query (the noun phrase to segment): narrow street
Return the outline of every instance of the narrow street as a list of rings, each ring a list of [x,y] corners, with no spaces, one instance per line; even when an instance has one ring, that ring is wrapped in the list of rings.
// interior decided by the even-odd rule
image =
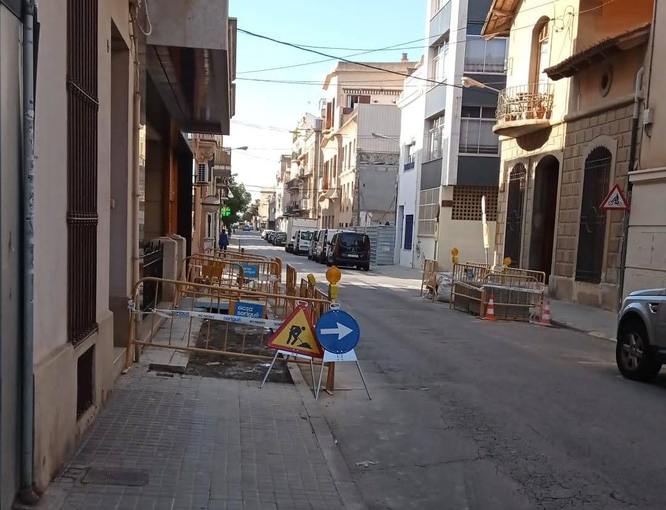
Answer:
[[[661,438],[666,416],[663,399],[666,394],[666,375],[649,385],[625,381],[614,366],[614,343],[569,330],[503,322],[489,323],[449,309],[447,305],[418,298],[418,272],[393,278],[388,268],[368,273],[344,269],[339,293],[342,306],[360,321],[362,336],[357,352],[374,398],[368,402],[355,370],[344,366],[337,371],[335,396],[323,395],[319,403],[341,451],[369,508],[584,509],[666,508],[664,490],[666,446]],[[322,282],[325,266],[285,253],[254,236],[242,235],[243,246],[263,254],[280,255],[303,275],[312,272]]]

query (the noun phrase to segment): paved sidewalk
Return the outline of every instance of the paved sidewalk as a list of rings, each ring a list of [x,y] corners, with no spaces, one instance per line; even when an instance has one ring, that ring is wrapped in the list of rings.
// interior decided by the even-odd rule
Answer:
[[[586,333],[597,337],[615,341],[616,339],[616,327],[617,313],[594,307],[563,301],[555,300],[551,300],[551,308],[552,322],[558,325]]]
[[[259,391],[257,382],[249,382],[149,372],[146,365],[138,364],[118,380],[112,396],[80,446],[74,458],[48,489],[43,505],[50,510],[120,510],[317,509],[338,509],[344,507],[300,394],[291,384],[269,384]],[[100,467],[116,477],[128,477],[119,486],[108,481],[89,483]]]

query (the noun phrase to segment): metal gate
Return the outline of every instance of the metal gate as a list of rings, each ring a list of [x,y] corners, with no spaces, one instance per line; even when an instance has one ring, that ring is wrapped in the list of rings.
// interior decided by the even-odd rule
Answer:
[[[509,257],[511,260],[511,267],[518,267],[520,264],[520,258],[522,249],[522,234],[523,218],[524,198],[527,178],[525,166],[522,164],[517,164],[510,172],[508,191],[505,240],[504,257]]]
[[[583,191],[580,221],[576,271],[576,280],[597,283],[601,282],[606,224],[606,212],[601,208],[601,204],[608,190],[612,155],[605,147],[598,147],[591,152],[585,163]]]
[[[356,232],[367,234],[370,240],[371,249],[370,260],[371,265],[394,265],[396,227],[393,225],[376,225],[378,226],[358,227],[354,227],[350,229]]]
[[[163,244],[159,241],[151,241],[144,246],[140,264],[140,271],[143,278],[161,278],[163,274]],[[147,280],[145,285],[142,288],[142,292],[140,302],[140,307],[143,312],[148,309],[157,307],[162,297],[162,288],[156,285],[155,280]]]

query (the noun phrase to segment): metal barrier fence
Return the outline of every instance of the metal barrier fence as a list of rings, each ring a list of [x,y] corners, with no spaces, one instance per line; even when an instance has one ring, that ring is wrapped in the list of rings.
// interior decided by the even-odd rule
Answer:
[[[286,267],[286,279],[285,290],[286,294],[291,296],[295,296],[297,287],[296,285],[297,279],[297,271],[293,266],[288,264]]]
[[[277,260],[254,260],[230,258],[222,258],[205,255],[193,255],[184,259],[181,264],[182,270],[180,279],[197,283],[205,283],[231,286],[264,292],[279,293],[281,277],[281,263]]]
[[[316,289],[306,295],[292,295],[254,291],[250,289],[158,278],[143,278],[134,288],[130,305],[130,325],[126,364],[129,369],[133,359],[137,359],[142,348],[148,346],[200,354],[220,355],[271,361],[273,353],[266,348],[268,337],[298,305],[306,306],[313,324],[330,309],[330,302],[324,293]],[[158,306],[143,312],[136,305],[146,286],[153,288],[154,292],[173,297],[169,304]],[[138,325],[141,319],[149,321],[151,326],[148,338],[137,338]],[[249,309],[261,311],[259,316],[250,316],[238,313]],[[168,324],[158,328],[154,327],[158,321],[167,320]]]
[[[528,321],[533,313],[542,314],[545,290],[545,274],[540,272],[513,268],[503,268],[495,270],[484,264],[465,263],[454,265],[450,306],[454,309],[482,316],[486,315],[489,302],[493,299],[495,317],[500,319]]]
[[[424,295],[423,294],[424,288],[433,295],[433,302],[437,293],[437,275],[438,269],[437,260],[425,259],[423,265],[422,280],[421,285],[420,296]]]

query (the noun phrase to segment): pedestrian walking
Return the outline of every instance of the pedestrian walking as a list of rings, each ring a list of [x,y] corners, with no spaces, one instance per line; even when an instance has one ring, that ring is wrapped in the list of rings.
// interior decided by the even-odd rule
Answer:
[[[219,237],[219,247],[222,251],[226,252],[229,244],[229,239],[227,233],[225,229],[222,229],[222,230]]]

